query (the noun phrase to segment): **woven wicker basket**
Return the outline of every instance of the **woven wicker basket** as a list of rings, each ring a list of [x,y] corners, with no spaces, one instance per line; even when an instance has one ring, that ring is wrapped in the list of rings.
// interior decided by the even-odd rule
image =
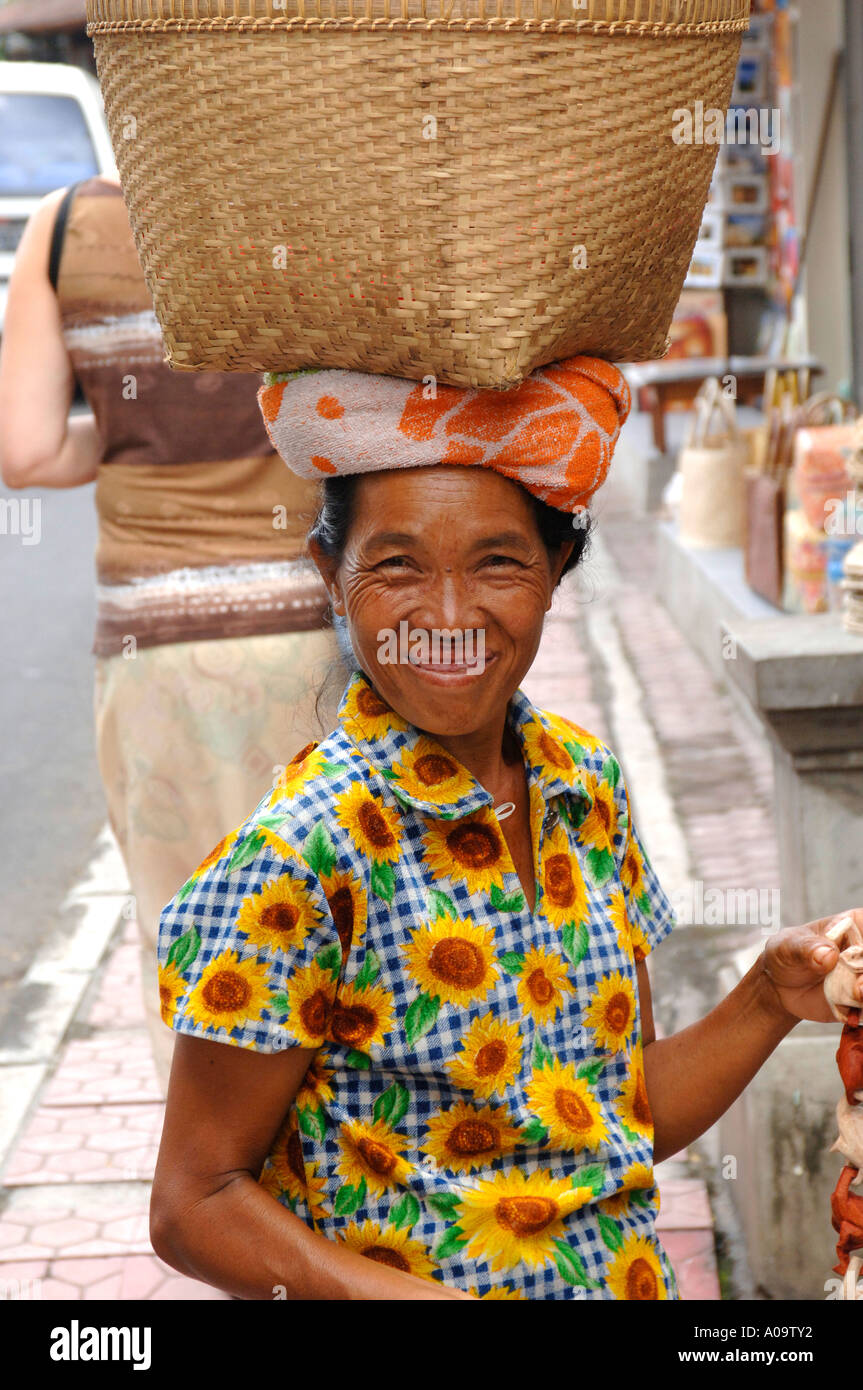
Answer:
[[[88,0],[88,16],[115,154],[141,260],[172,366],[181,370],[287,370],[313,363],[471,386],[512,387],[538,365],[583,352],[619,361],[660,358],[695,243],[718,146],[673,141],[674,111],[727,107],[750,0],[112,0]]]

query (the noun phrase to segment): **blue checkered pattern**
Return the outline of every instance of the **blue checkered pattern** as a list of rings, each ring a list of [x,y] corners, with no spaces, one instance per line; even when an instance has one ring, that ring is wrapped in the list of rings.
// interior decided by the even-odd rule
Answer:
[[[328,1031],[317,1060],[332,1073],[333,1098],[321,1106],[325,1135],[300,1133],[306,1176],[325,1180],[322,1199],[309,1206],[303,1196],[283,1191],[280,1198],[323,1235],[334,1239],[367,1220],[392,1230],[394,1205],[406,1190],[417,1199],[419,1214],[406,1233],[434,1265],[434,1277],[482,1295],[502,1288],[528,1299],[613,1298],[618,1257],[643,1236],[661,1270],[659,1297],[678,1297],[672,1270],[655,1235],[656,1187],[603,1211],[602,1204],[628,1187],[623,1175],[636,1163],[652,1169],[652,1138],[625,1132],[618,1111],[622,1087],[641,1063],[640,1016],[624,1049],[601,1049],[585,1015],[599,983],[617,971],[631,983],[637,1001],[636,952],[620,939],[608,912],[614,896],[623,893],[627,922],[640,931],[641,954],[655,947],[674,926],[674,916],[633,825],[624,778],[610,749],[577,727],[535,709],[520,690],[510,704],[510,721],[525,750],[529,786],[540,789],[544,814],[539,853],[556,825],[564,828],[573,867],[581,872],[587,899],[588,950],[576,966],[562,952],[560,927],[545,917],[540,883],[535,911],[494,908],[488,891],[470,891],[453,866],[450,877],[435,876],[424,856],[423,834],[476,813],[494,822],[491,795],[476,783],[453,805],[418,800],[393,781],[392,768],[420,737],[415,729],[388,728],[378,737],[367,737],[348,703],[367,682],[356,672],[343,698],[338,728],[316,748],[317,769],[290,795],[266,797],[212,864],[200,869],[162,912],[158,958],[164,970],[173,943],[195,928],[201,940],[197,955],[181,971],[189,986],[177,1006],[172,1026],[181,1033],[271,1052],[300,1043],[284,1000],[290,983],[325,950],[341,949],[341,968],[332,983],[333,1001],[356,979],[371,948],[380,966],[374,984],[391,998],[394,1024],[382,1043],[369,1048],[367,1065]],[[457,1103],[506,1108],[508,1125],[538,1128],[526,1089],[534,1074],[538,1049],[575,1068],[601,1057],[605,1063],[592,1088],[609,1135],[596,1151],[556,1149],[535,1135],[471,1172],[452,1171],[427,1154],[428,1122]],[[550,1245],[538,1264],[525,1260],[493,1272],[488,1256],[470,1257],[458,1242],[457,1215],[440,1216],[428,1199],[437,1195],[450,1200],[503,1172],[541,1173],[568,1183],[589,1164],[603,1169],[593,1201],[565,1217],[553,1234],[578,1255],[580,1269]],[[411,1043],[404,1017],[420,993],[405,950],[414,932],[430,922],[429,890],[447,893],[460,917],[493,930],[494,974],[486,993],[467,1006],[441,1002],[433,1027]],[[409,1108],[394,1126],[411,1172],[405,1186],[390,1186],[380,1197],[367,1190],[361,1207],[341,1216],[345,1125],[373,1123],[374,1102],[396,1082],[410,1093]],[[205,1025],[193,1016],[192,995],[207,967],[228,949],[265,967],[271,995],[283,998],[231,1029]],[[455,1085],[448,1068],[472,1023],[489,1013],[520,1028],[522,1064],[513,1084],[486,1101]],[[321,917],[298,950],[255,947],[236,923],[242,904],[285,874],[304,888]],[[391,901],[375,891],[371,861],[337,819],[339,799],[359,782],[398,818],[401,852],[395,864]],[[366,890],[366,932],[343,951],[319,874],[306,861],[308,835],[323,824],[336,852],[335,872],[350,871]],[[508,973],[500,958],[533,949],[551,952],[565,965],[572,990],[554,1019],[540,1027],[518,999],[518,973]],[[592,805],[591,778],[613,785],[616,822],[606,843],[614,870],[599,875],[577,828]],[[537,760],[524,735],[543,729],[559,757]],[[520,893],[519,878],[509,858],[504,860],[503,895]],[[644,879],[635,892],[624,864],[639,856]],[[260,827],[273,833],[256,849]],[[436,1256],[445,1237],[453,1253]]]

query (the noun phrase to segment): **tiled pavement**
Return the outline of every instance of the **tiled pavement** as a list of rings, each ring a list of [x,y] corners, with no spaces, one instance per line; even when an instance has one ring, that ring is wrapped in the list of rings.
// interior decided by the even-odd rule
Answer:
[[[649,582],[654,568],[655,533],[649,526],[633,521],[616,521],[604,535],[623,581],[625,598],[615,611],[623,644],[643,693],[646,708],[660,745],[664,767],[689,850],[693,878],[702,880],[705,888],[726,886],[730,882],[757,889],[775,887],[780,880],[773,806],[773,767],[769,746],[738,713],[730,693],[718,687],[709,668],[682,638],[663,605],[654,598]]]
[[[134,924],[123,922],[107,950],[93,988],[61,1045],[52,1071],[6,1160],[0,1204],[0,1293],[17,1281],[25,1287],[38,1280],[44,1299],[225,1300],[228,1296],[170,1270],[150,1249],[147,1234],[147,1207],[162,1114],[140,1001]],[[614,618],[630,667],[640,685],[642,706],[657,739],[694,872],[706,884],[727,882],[729,871],[753,885],[778,881],[770,807],[771,775],[768,752],[740,722],[731,704],[651,594],[652,534],[645,522],[611,521],[601,531],[619,573]],[[536,702],[568,715],[619,750],[626,770],[627,751],[609,716],[607,695],[590,654],[583,603],[566,602],[551,621],[526,688]],[[706,1188],[681,1153],[657,1167],[662,1203],[657,1229],[673,1263],[684,1299],[719,1299],[711,1215]]]
[[[0,1229],[0,1290],[35,1288],[47,1300],[135,1300],[224,1299],[228,1296],[170,1270],[153,1252],[148,1237],[149,1190],[156,1159],[163,1109],[149,1047],[140,992],[135,923],[123,922],[107,951],[93,995],[82,1007],[60,1050],[55,1067],[6,1162]]]

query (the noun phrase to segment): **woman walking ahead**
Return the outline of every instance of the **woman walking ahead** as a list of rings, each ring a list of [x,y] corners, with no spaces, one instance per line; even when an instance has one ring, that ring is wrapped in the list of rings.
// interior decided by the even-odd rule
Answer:
[[[165,1018],[179,1034],[151,1208],[155,1249],[178,1269],[246,1299],[663,1299],[677,1297],[673,1273],[655,1233],[655,1162],[683,1148],[719,1118],[798,1018],[830,1019],[820,982],[837,957],[822,921],[777,934],[736,989],[705,1019],[673,1037],[655,1040],[646,957],[673,927],[673,912],[643,851],[620,766],[609,747],[567,720],[535,708],[518,688],[533,660],[556,585],[584,551],[586,506],[604,477],[630,401],[623,377],[609,364],[579,357],[541,370],[508,394],[441,388],[431,402],[412,383],[337,371],[309,372],[267,385],[260,398],[275,446],[298,474],[325,477],[324,499],[310,542],[336,613],[345,617],[357,662],[333,734],[299,754],[271,795],[217,847],[162,914],[159,951]],[[483,635],[482,661],[434,649],[434,631]],[[392,662],[392,633],[411,632],[412,648]]]
[[[288,475],[270,446],[256,402],[258,379],[235,373],[182,373],[169,369],[118,182],[98,176],[44,199],[25,230],[11,279],[0,361],[0,463],[8,487],[74,487],[94,481],[98,519],[95,705],[98,757],[111,825],[122,851],[135,904],[146,1016],[160,1087],[167,1090],[173,1037],[161,1024],[155,958],[159,913],[179,881],[197,864],[225,825],[244,815],[282,764],[321,727],[314,714],[316,672],[337,656],[336,644],[326,624],[327,594],[302,552],[315,489]],[[92,413],[69,416],[76,379]]]

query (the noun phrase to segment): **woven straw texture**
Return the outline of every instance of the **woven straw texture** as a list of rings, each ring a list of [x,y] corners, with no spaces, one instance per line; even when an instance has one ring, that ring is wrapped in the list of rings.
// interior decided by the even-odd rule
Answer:
[[[90,0],[88,12],[112,141],[140,257],[172,367],[185,370],[289,370],[313,363],[468,386],[511,388],[538,365],[582,353],[619,361],[659,358],[694,247],[718,147],[673,143],[674,111],[728,106],[749,0],[591,0],[566,7],[558,0],[440,0],[330,0],[329,4],[265,0]]]
[[[664,37],[671,33],[726,33],[747,28],[751,0],[88,0],[89,32],[115,30],[125,26],[182,29],[249,27],[279,27],[287,25],[360,25],[463,26],[541,26],[554,29],[573,28],[609,31],[622,28],[627,32],[650,32]]]

